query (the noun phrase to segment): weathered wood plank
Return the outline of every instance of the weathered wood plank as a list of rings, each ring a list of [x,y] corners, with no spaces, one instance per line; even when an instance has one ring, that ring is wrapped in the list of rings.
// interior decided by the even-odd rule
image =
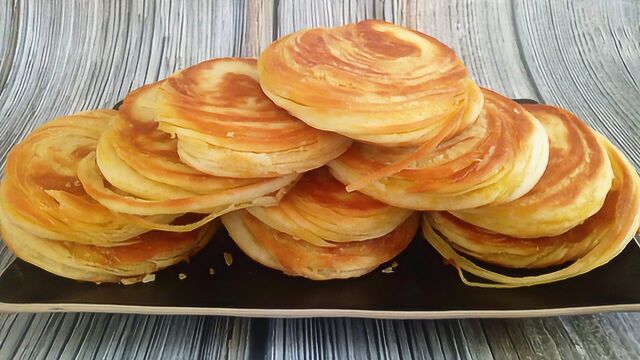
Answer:
[[[244,18],[243,46],[240,55],[248,57],[256,57],[275,39],[274,28],[274,15],[276,8],[277,1],[271,0],[257,0],[255,1],[249,1],[246,5],[246,15]]]
[[[17,33],[16,29],[18,25],[17,21],[18,17],[16,13],[17,9],[12,1],[8,0],[2,0],[0,3],[0,93],[1,93],[6,82],[9,70],[12,66],[15,52],[17,37]]]
[[[518,2],[514,9],[516,27],[522,42],[523,56],[544,101],[560,105],[573,111],[603,133],[624,151],[636,166],[640,166],[640,137],[631,135],[640,133],[640,107],[637,100],[640,96],[639,80],[640,60],[637,55],[640,50],[640,6],[635,1],[567,1],[537,2]]]
[[[547,359],[560,359],[562,358],[554,339],[546,329],[542,319],[523,319],[521,320],[511,320],[506,322],[506,332],[510,334],[511,343],[516,347],[521,358],[546,360]],[[563,356],[567,356],[566,351]]]
[[[562,105],[584,117],[619,144],[638,166],[638,133],[640,61],[637,55],[640,48],[640,4],[630,1],[553,2],[442,0],[433,1],[411,0],[366,1],[362,0],[312,1],[269,0],[217,1],[68,2],[60,3],[0,0],[0,169],[8,149],[34,127],[54,116],[91,108],[110,106],[132,89],[165,76],[178,69],[215,56],[256,56],[271,40],[297,29],[314,26],[333,26],[372,17],[409,25],[439,38],[457,50],[479,83],[514,97],[530,97]],[[400,321],[353,319],[251,320],[213,317],[168,317],[100,314],[0,314],[0,358],[120,358],[153,359],[161,357],[245,358],[255,354],[251,349],[254,323],[266,324],[266,357],[287,359],[310,358],[469,358],[527,359],[568,358],[638,358],[640,346],[639,314],[612,314],[562,318],[495,320]],[[0,246],[0,271],[13,257],[4,246]]]

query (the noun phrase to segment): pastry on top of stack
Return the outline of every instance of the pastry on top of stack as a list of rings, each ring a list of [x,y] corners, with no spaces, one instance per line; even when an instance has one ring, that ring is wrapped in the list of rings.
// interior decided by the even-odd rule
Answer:
[[[277,203],[284,193],[298,178],[298,174],[288,174],[271,178],[236,179],[210,175],[197,170],[183,163],[178,156],[178,140],[170,135],[157,129],[158,123],[154,118],[154,100],[157,96],[158,89],[164,82],[160,82],[137,89],[128,95],[119,110],[119,115],[111,128],[103,133],[98,144],[95,162],[83,164],[81,180],[91,195],[105,206],[115,211],[139,215],[170,214],[189,212],[209,213],[211,218],[236,209],[257,205],[263,206]],[[128,194],[122,195],[105,187],[100,176],[100,172],[110,185]]]
[[[386,205],[357,192],[347,193],[342,185],[330,175],[325,167],[306,173],[302,178],[284,197],[278,205],[273,207],[254,207],[222,215],[222,221],[233,239],[246,254],[263,265],[280,270],[290,275],[296,275],[318,280],[355,277],[368,273],[384,262],[391,259],[404,250],[413,238],[418,226],[418,216],[412,211]]]
[[[265,92],[275,103],[315,128],[336,132],[357,140],[389,146],[416,146],[432,142],[436,143],[454,134],[475,120],[482,106],[483,98],[481,91],[470,77],[465,67],[450,48],[433,38],[421,33],[382,21],[370,20],[335,28],[319,28],[303,30],[288,35],[271,44],[259,57],[260,84]]]
[[[225,177],[241,178],[277,177],[302,172],[319,167],[343,153],[350,146],[351,140],[337,134],[318,130],[293,117],[270,101],[260,89],[255,59],[221,58],[206,61],[177,72],[166,79],[157,87],[153,106],[148,108],[160,129],[177,137],[177,150],[181,160],[192,167],[208,174]]]
[[[621,252],[632,238],[640,225],[640,178],[633,167],[619,150],[607,140],[589,128],[573,115],[563,110],[543,105],[526,105],[527,109],[541,120],[550,136],[551,148],[549,165],[543,177],[530,193],[510,203],[454,212],[424,212],[423,231],[427,240],[459,269],[495,282],[491,284],[470,282],[463,278],[469,284],[491,287],[510,287],[536,285],[564,279],[585,273],[608,262]],[[458,251],[490,263],[512,268],[541,268],[573,262],[562,269],[537,276],[513,277],[490,271],[460,255]]]
[[[387,148],[370,144],[356,143],[342,156],[328,164],[334,176],[339,180],[380,201],[399,207],[420,210],[451,210],[471,208],[483,205],[504,203],[520,197],[533,188],[544,172],[548,159],[548,138],[544,128],[537,119],[518,103],[488,90],[484,90],[484,105],[476,121],[457,135],[445,141],[428,153],[415,160],[397,173],[380,178],[376,175],[416,150],[412,148]]]
[[[195,226],[183,223],[186,219],[178,219],[176,224],[170,225],[178,215],[162,215],[143,217],[116,213],[102,206],[87,194],[78,177],[78,168],[83,159],[91,157],[103,132],[108,129],[116,115],[115,111],[104,110],[85,112],[55,119],[38,128],[9,152],[4,175],[0,188],[0,222],[4,241],[19,258],[57,274],[74,279],[101,282],[111,282],[123,280],[140,281],[145,275],[185,259],[205,245],[216,226],[212,224],[194,230]],[[179,232],[149,231],[153,229],[179,230]]]

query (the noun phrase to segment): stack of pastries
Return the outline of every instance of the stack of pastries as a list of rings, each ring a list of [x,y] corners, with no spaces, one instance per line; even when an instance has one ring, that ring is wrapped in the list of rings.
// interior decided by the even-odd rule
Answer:
[[[548,105],[521,105],[500,94],[477,86],[454,51],[430,36],[389,23],[371,20],[339,27],[303,30],[278,39],[256,59],[224,58],[209,60],[179,71],[165,79],[130,92],[118,110],[95,110],[55,119],[33,131],[9,153],[1,188],[0,221],[4,242],[21,258],[52,273],[79,280],[129,283],[146,280],[154,272],[188,258],[204,247],[216,229],[218,216],[237,245],[256,262],[291,275],[320,280],[356,277],[366,274],[404,251],[421,225],[425,239],[458,270],[464,283],[477,286],[506,287],[537,285],[582,274],[610,261],[631,241],[640,224],[640,179],[635,169],[617,148],[570,112]],[[534,276],[514,277],[495,272],[495,265],[507,268],[561,268]],[[466,278],[467,272],[484,281]]]

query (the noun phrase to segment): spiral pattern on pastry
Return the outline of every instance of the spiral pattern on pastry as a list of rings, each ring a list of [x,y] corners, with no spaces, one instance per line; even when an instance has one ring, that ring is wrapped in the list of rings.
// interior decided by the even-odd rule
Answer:
[[[90,163],[83,169],[94,176],[83,176],[82,181],[91,195],[105,206],[115,211],[126,213],[144,215],[169,214],[192,212],[219,214],[249,206],[263,206],[275,204],[299,176],[295,173],[273,178],[238,179],[219,177],[203,173],[181,162],[177,149],[178,140],[156,128],[158,124],[153,120],[153,100],[161,83],[144,86],[129,94],[120,108],[119,115],[111,128],[104,132],[99,141],[96,153],[97,167]],[[128,195],[121,195],[104,187],[102,182],[97,174],[98,170],[110,184]]]
[[[441,255],[457,268],[464,282],[470,285],[488,287],[513,287],[537,285],[561,280],[586,273],[608,262],[621,252],[633,238],[640,226],[640,178],[634,168],[619,150],[599,134],[597,139],[605,146],[613,169],[614,179],[603,205],[598,212],[570,230],[557,236],[523,239],[499,234],[467,223],[446,212],[424,212],[423,231],[425,236]],[[486,262],[512,268],[542,268],[574,261],[564,268],[541,275],[524,277],[512,277],[488,270],[461,255],[461,252]],[[480,283],[467,280],[464,276],[463,270],[470,273],[495,283]]]
[[[454,216],[479,227],[499,233],[520,238],[534,238],[559,235],[582,223],[601,208],[609,191],[613,177],[611,165],[605,147],[597,140],[595,132],[574,115],[556,107],[545,105],[524,105],[524,107],[542,123],[549,137],[550,146],[549,161],[544,174],[532,190],[520,198],[507,203],[451,212]]]
[[[415,235],[419,222],[419,217],[415,213],[390,233],[374,239],[337,244],[332,247],[316,246],[308,242],[297,239],[290,235],[276,230],[262,222],[245,210],[240,210],[222,216],[222,221],[231,236],[236,243],[248,256],[265,266],[282,271],[288,275],[305,277],[314,280],[323,280],[356,277],[369,273],[382,263],[391,260],[407,247]]]
[[[369,196],[390,205],[414,210],[455,210],[471,208],[489,204],[499,204],[517,199],[532,189],[541,177],[547,165],[549,147],[547,134],[539,121],[519,104],[496,93],[483,89],[485,99],[483,109],[475,122],[457,135],[445,141],[398,172],[371,182],[358,190]],[[328,164],[332,174],[344,184],[352,184],[414,154],[415,148],[389,148],[368,144],[356,143],[342,156]]]
[[[316,246],[334,246],[341,243],[360,241],[381,237],[392,231],[410,217],[413,211],[394,207],[387,205],[358,192],[349,193],[345,191],[344,186],[332,177],[325,166],[304,174],[300,181],[290,190],[276,206],[247,208],[248,212],[270,227]]]
[[[155,227],[162,227],[173,220],[177,215],[162,215],[142,218],[137,216],[116,213],[103,206],[87,194],[78,177],[78,167],[80,162],[95,151],[98,140],[104,131],[109,128],[117,112],[110,110],[98,110],[80,113],[55,119],[36,129],[9,152],[3,178],[0,187],[0,202],[6,219],[26,232],[45,239],[71,241],[79,243],[106,246],[118,245]]]
[[[465,67],[450,48],[433,38],[418,32],[378,20],[368,20],[335,28],[319,28],[302,30],[286,36],[273,43],[261,54],[258,64],[262,89],[271,100],[308,124],[318,129],[336,132],[357,140],[389,146],[416,146],[426,142],[444,132],[445,137],[452,135],[473,122],[482,108],[483,98],[481,91],[470,77]]]
[[[201,172],[217,176],[240,178],[273,177],[302,172],[319,167],[343,153],[352,141],[340,135],[315,129],[290,115],[267,98],[260,88],[255,59],[220,58],[206,61],[175,73],[161,83],[158,89],[153,109],[155,120],[159,122],[159,129],[178,137],[177,148],[181,160]]]
[[[382,203],[357,192],[348,193],[341,184],[330,175],[325,167],[306,173],[300,180],[284,197],[278,205],[270,207],[254,207],[224,215],[222,220],[233,239],[245,253],[263,265],[284,271],[288,274],[302,276],[316,280],[359,276],[372,270],[380,264],[393,258],[408,245],[416,231],[418,219],[413,211],[393,207]]]

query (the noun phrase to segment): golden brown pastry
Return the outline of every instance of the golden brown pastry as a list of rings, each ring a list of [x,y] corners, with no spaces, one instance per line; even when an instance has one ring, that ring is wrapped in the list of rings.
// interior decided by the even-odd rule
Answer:
[[[369,273],[381,264],[392,259],[408,246],[415,235],[419,222],[419,217],[415,213],[393,231],[383,236],[373,239],[337,244],[331,247],[315,246],[305,241],[297,239],[288,234],[275,230],[259,220],[245,210],[239,210],[222,216],[222,221],[231,236],[239,247],[251,258],[264,265],[293,276],[301,276],[314,280],[324,280],[357,277]]]
[[[231,236],[244,252],[262,264],[291,274],[318,280],[359,276],[369,272],[382,263],[393,258],[406,247],[415,234],[418,220],[413,211],[401,209],[386,205],[357,192],[347,193],[342,185],[331,176],[325,167],[305,174],[293,189],[289,191],[278,205],[271,207],[254,207],[224,215],[222,219]]]
[[[145,217],[119,214],[107,209],[88,195],[82,185],[77,175],[78,164],[86,157],[92,154],[102,133],[109,127],[117,112],[110,110],[99,110],[80,113],[55,119],[36,129],[9,152],[3,178],[0,187],[0,204],[7,219],[25,231],[38,237],[55,240],[63,240],[103,246],[114,246],[151,229],[169,229],[171,225],[164,225],[172,221],[178,215],[164,215]]]
[[[117,213],[101,205],[86,192],[78,176],[79,163],[93,157],[100,136],[112,126],[118,112],[111,110],[96,110],[57,118],[36,129],[10,151],[0,189],[0,225],[4,242],[21,259],[58,275],[79,280],[98,282],[140,282],[147,275],[185,259],[205,246],[218,224],[205,224],[210,220],[200,215],[179,216],[182,214],[148,216],[144,217]],[[169,230],[176,232],[150,231],[154,229]]]
[[[533,189],[522,197],[511,202],[452,212],[453,215],[467,222],[495,232],[521,238],[534,238],[559,235],[580,224],[599,210],[602,206],[609,191],[613,177],[610,161],[605,148],[597,139],[595,133],[579,119],[567,111],[547,105],[523,105],[527,110],[542,122],[550,139],[550,147],[549,162],[544,174]]]
[[[316,130],[290,115],[267,98],[260,89],[255,59],[220,58],[206,61],[175,73],[160,84],[155,95],[149,95],[154,101],[152,117],[159,123],[159,129],[177,137],[177,149],[181,160],[192,167],[205,173],[217,176],[240,178],[275,177],[302,172],[319,167],[343,153],[350,146],[351,140],[337,134]]]
[[[455,210],[508,202],[521,197],[534,187],[544,172],[548,159],[548,138],[544,128],[537,119],[520,105],[494,92],[484,89],[484,106],[476,122],[452,138],[447,140],[431,151],[415,159],[415,148],[389,148],[360,143],[356,143],[342,156],[328,164],[333,175],[344,184],[350,184],[346,189],[360,191],[375,199],[397,207],[419,210]]]
[[[496,233],[464,222],[445,212],[424,212],[423,231],[425,236],[441,255],[458,268],[464,282],[471,285],[487,287],[508,287],[529,286],[557,281],[586,273],[608,262],[621,252],[632,239],[640,224],[640,179],[635,170],[622,153],[603,137],[598,135],[598,138],[607,150],[614,173],[614,179],[603,206],[583,223],[562,234],[556,236],[531,239],[522,239]],[[490,263],[512,268],[542,268],[571,261],[572,263],[559,270],[537,276],[521,277],[513,277],[490,271],[462,256],[460,252]],[[480,277],[495,282],[491,284],[472,282],[464,278],[463,270]]]
[[[219,214],[249,206],[265,206],[275,204],[298,177],[298,173],[271,178],[239,179],[219,177],[203,173],[181,162],[177,150],[178,140],[157,129],[149,107],[149,97],[153,97],[161,83],[144,86],[129,94],[121,107],[112,127],[103,133],[98,144],[96,155],[96,163],[82,163],[80,171],[81,179],[90,195],[108,208],[119,212],[142,215],[171,214],[190,212]],[[116,189],[128,193],[123,196],[105,187],[100,174]]]
[[[275,103],[306,123],[318,129],[336,132],[357,140],[389,146],[417,146],[435,139],[439,142],[474,122],[482,107],[483,99],[481,91],[470,77],[465,67],[452,50],[435,39],[424,34],[389,23],[376,20],[369,20],[334,28],[319,28],[302,30],[286,36],[273,43],[261,54],[258,65],[262,89]]]
[[[103,247],[66,241],[50,240],[26,231],[8,219],[2,208],[0,208],[0,223],[4,242],[19,258],[54,274],[77,280],[96,282],[121,282],[128,284],[145,281],[147,275],[185,260],[196,253],[206,245],[220,224],[215,221],[188,232],[175,232],[153,231],[136,236],[127,240],[126,244],[113,247]]]
[[[389,206],[360,193],[348,193],[344,190],[344,186],[332,177],[326,167],[307,172],[301,179],[284,197],[277,206],[259,207],[251,207],[246,210],[270,227],[318,246],[333,246],[333,243],[340,243],[365,240],[379,237],[388,234],[407,219],[414,211]]]

